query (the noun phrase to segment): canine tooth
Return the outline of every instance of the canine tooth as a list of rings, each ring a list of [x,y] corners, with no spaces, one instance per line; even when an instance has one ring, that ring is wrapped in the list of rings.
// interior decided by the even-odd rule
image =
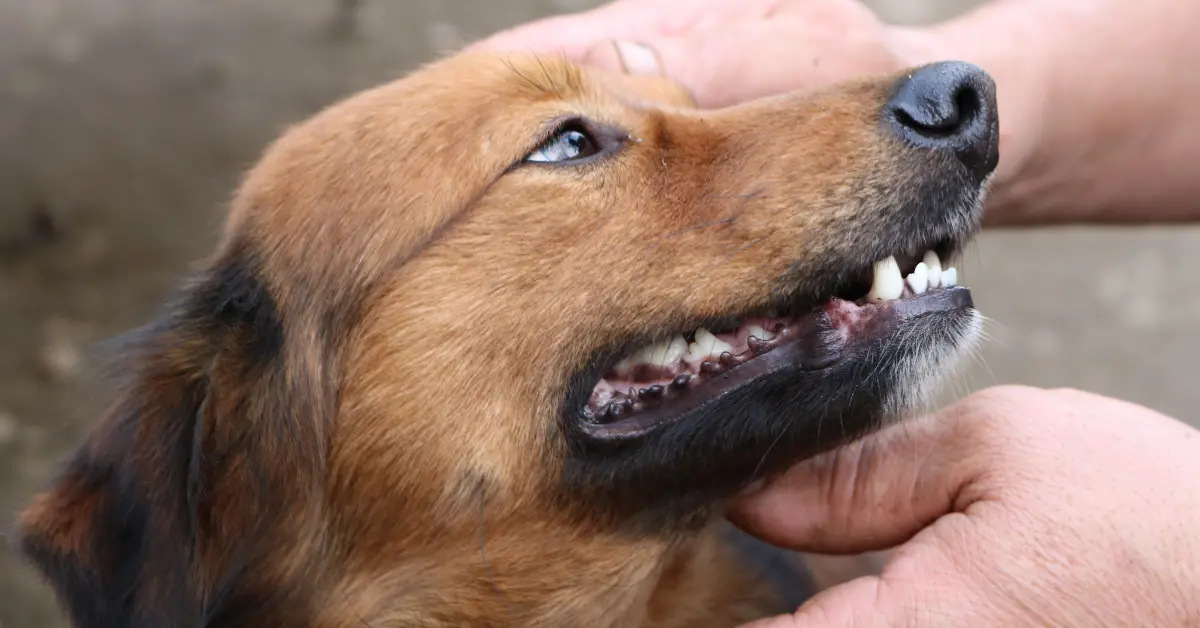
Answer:
[[[874,276],[871,288],[868,294],[868,300],[879,302],[898,299],[903,293],[904,280],[901,275],[899,267],[894,257],[890,257],[875,263],[874,268]]]
[[[941,280],[942,287],[952,287],[956,285],[957,281],[957,271],[954,266],[942,271]]]
[[[915,294],[921,294],[927,291],[929,284],[929,275],[928,268],[924,262],[920,262],[916,267],[912,273],[907,276],[906,281]]]
[[[926,252],[922,260],[926,265],[928,269],[929,281],[929,288],[936,288],[941,285],[942,269],[941,261],[936,253],[932,250]]]
[[[752,324],[747,327],[748,334],[747,338],[752,336],[764,341],[773,339],[776,335],[776,333],[767,330],[761,326],[756,324]]]
[[[720,353],[732,350],[732,346],[720,339],[705,328],[698,328],[695,333],[695,341],[688,346],[688,357],[690,362],[699,362],[712,355],[719,355]]]

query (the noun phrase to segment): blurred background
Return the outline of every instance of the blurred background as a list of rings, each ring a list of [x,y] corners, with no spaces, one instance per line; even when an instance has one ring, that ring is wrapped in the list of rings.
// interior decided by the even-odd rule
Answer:
[[[441,51],[535,17],[595,6],[592,0],[0,0],[0,534],[80,436],[104,395],[94,372],[93,344],[146,321],[183,274],[212,247],[226,201],[243,171],[284,127],[354,91],[400,76]],[[986,234],[959,268],[993,325],[984,353],[944,395],[944,401],[996,382],[1078,387],[1135,401],[1194,422],[1200,417],[1196,361],[1200,351],[1200,229],[1064,229]],[[4,628],[57,628],[64,625],[46,587],[0,542],[0,625]],[[922,23],[942,19],[975,5],[975,0],[872,0],[868,3],[892,23]]]

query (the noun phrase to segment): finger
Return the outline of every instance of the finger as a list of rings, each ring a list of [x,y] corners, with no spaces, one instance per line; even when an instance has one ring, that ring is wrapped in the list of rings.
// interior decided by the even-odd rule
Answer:
[[[638,39],[622,39],[597,43],[584,54],[584,63],[630,74],[648,74],[666,77],[688,89],[700,106],[713,108],[727,106],[765,96],[789,91],[800,86],[806,77],[797,73],[793,63],[788,62],[796,55],[796,44],[782,35],[788,25],[757,22],[730,23],[721,29],[697,30],[678,36],[649,36]]]
[[[475,52],[504,52],[523,51],[561,54],[573,60],[580,60],[589,48],[600,42],[616,39],[637,39],[653,35],[658,25],[650,5],[626,0],[611,3],[585,12],[554,16],[499,32],[469,46],[464,50]]]
[[[989,455],[992,429],[986,415],[973,401],[970,406],[961,403],[923,419],[901,424],[842,448],[801,463],[753,495],[743,498],[728,515],[736,525],[768,542],[803,551],[822,553],[854,553],[888,548],[900,544],[948,512],[959,512],[988,495],[980,482]]]

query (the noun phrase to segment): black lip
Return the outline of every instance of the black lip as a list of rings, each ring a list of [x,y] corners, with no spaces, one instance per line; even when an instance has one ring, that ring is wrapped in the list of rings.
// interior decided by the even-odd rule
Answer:
[[[808,327],[797,340],[785,344],[735,367],[711,380],[701,384],[702,391],[688,394],[683,398],[660,408],[641,410],[635,417],[612,423],[600,423],[581,418],[579,428],[591,438],[609,440],[635,438],[673,421],[688,412],[709,404],[719,403],[726,393],[750,380],[788,370],[812,371],[826,368],[840,357],[843,347],[833,328],[831,319],[827,314],[821,313],[803,321]]]
[[[849,342],[835,331],[829,315],[822,311],[806,317],[799,323],[808,326],[795,341],[789,342],[733,368],[713,380],[702,384],[702,390],[660,407],[640,411],[634,416],[612,423],[597,423],[585,414],[582,403],[570,405],[571,421],[583,438],[598,443],[612,444],[635,440],[663,427],[682,420],[697,412],[711,414],[728,401],[731,392],[748,385],[761,378],[779,379],[825,369],[854,354],[861,345],[868,344],[908,320],[927,315],[960,311],[975,307],[970,290],[961,285],[875,306],[881,309],[873,315],[869,327]]]
[[[721,403],[701,404],[676,419],[641,434],[622,438],[604,438],[583,431],[583,408],[595,380],[576,380],[580,387],[571,391],[580,404],[567,406],[560,426],[568,446],[557,499],[589,523],[600,517],[637,535],[696,529],[712,522],[729,498],[757,479],[779,473],[798,462],[856,440],[887,425],[911,411],[927,389],[915,389],[912,369],[940,368],[953,358],[979,318],[973,307],[955,309],[953,304],[970,305],[970,292],[958,287],[939,298],[952,309],[942,310],[933,302],[889,310],[895,323],[854,335],[861,340],[846,348],[842,358],[819,370],[777,369],[731,389]]]

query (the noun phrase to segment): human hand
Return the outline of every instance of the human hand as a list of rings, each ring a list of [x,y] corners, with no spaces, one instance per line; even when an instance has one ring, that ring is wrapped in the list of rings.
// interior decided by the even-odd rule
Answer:
[[[498,51],[519,50],[561,54],[578,61],[616,71],[667,76],[687,88],[701,107],[720,107],[770,95],[831,84],[863,74],[891,72],[944,57],[933,37],[920,30],[888,27],[858,0],[693,0],[685,3],[672,0],[620,0],[584,13],[553,17],[502,32],[474,45],[468,49]]]
[[[924,420],[898,425],[850,446],[802,463],[736,506],[729,518],[769,542],[803,551],[838,554],[897,547],[881,575],[861,578],[821,593],[793,614],[753,624],[759,628],[813,626],[994,626],[1049,625],[1078,627],[1123,625],[1200,626],[1200,432],[1145,408],[1082,392],[1005,387],[980,392]]]

